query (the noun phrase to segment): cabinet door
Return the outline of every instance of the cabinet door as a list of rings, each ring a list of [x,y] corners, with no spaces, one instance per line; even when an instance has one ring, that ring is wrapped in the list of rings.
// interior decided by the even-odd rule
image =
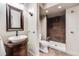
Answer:
[[[66,45],[67,47],[66,48],[68,53],[72,54],[73,55],[79,55],[79,45],[78,47],[79,43],[79,6],[75,6],[77,7],[73,7],[66,10]]]

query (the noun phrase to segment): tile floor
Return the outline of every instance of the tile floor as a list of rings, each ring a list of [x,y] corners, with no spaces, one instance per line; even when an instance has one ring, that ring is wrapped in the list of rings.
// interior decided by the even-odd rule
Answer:
[[[44,53],[40,52],[40,56],[71,56],[68,54],[63,52],[53,49],[49,48],[49,52],[48,53]]]

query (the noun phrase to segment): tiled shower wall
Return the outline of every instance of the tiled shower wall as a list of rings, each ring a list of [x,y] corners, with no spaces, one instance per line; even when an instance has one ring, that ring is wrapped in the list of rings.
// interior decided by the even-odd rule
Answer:
[[[48,18],[47,23],[47,36],[50,37],[48,40],[55,41],[63,43],[65,43],[65,16],[63,15],[64,16],[59,16],[51,18]]]

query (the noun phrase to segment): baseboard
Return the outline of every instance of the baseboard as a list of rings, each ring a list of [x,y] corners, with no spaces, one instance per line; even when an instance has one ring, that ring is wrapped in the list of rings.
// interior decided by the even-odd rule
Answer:
[[[31,54],[27,56],[39,56],[39,52],[38,54],[33,53],[32,51],[28,51],[29,54]]]
[[[27,52],[31,55],[28,56],[34,56],[34,53],[30,51]]]

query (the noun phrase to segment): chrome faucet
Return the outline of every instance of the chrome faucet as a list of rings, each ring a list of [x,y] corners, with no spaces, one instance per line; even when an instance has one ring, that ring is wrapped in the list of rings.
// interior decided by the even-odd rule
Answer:
[[[16,31],[16,36],[18,36],[18,31]]]

